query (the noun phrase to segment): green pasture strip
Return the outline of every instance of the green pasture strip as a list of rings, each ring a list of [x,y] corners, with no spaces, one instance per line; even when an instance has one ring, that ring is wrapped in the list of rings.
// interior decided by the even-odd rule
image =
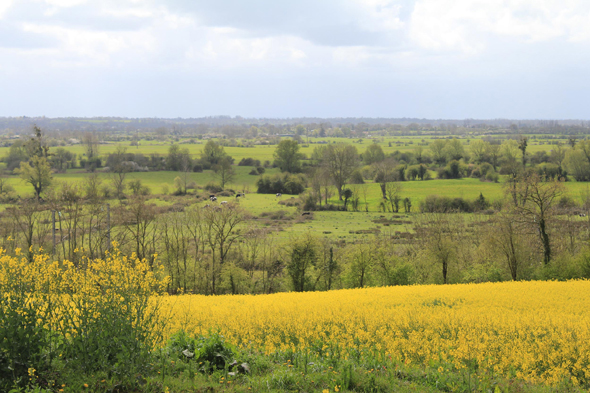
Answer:
[[[459,138],[467,154],[469,151],[469,141],[484,138],[488,135],[458,135],[438,136],[434,137],[429,135],[405,136],[400,137],[392,136],[383,136],[373,135],[372,137],[356,138],[320,138],[310,137],[308,142],[308,137],[302,136],[301,152],[309,157],[315,148],[327,144],[340,143],[353,144],[361,154],[371,144],[378,143],[387,155],[396,151],[405,152],[412,152],[420,145],[426,153],[429,149],[426,145],[437,139],[448,139]],[[138,146],[130,146],[130,141],[102,143],[99,147],[99,154],[104,157],[116,150],[118,146],[126,147],[128,153],[137,153],[147,155],[154,154],[166,155],[171,145],[176,142],[183,148],[187,148],[193,158],[198,158],[207,140],[199,140],[193,137],[183,137],[177,141],[140,140]],[[253,158],[262,162],[275,160],[273,156],[276,145],[255,145],[242,147],[224,146],[225,151],[238,162],[243,158]],[[550,152],[554,147],[555,139],[546,138],[542,135],[538,135],[536,139],[529,139],[527,152],[532,153],[539,151]],[[83,158],[85,149],[83,144],[63,146],[65,149]],[[10,147],[0,147],[0,157],[8,153]],[[252,141],[236,139],[239,144],[246,144]],[[492,138],[504,138],[504,135],[491,135]],[[568,139],[558,139],[562,143],[566,143]],[[191,140],[197,143],[185,143]],[[52,147],[53,151],[59,147]],[[529,138],[533,135],[527,135]]]
[[[131,180],[140,179],[144,185],[148,186],[153,194],[158,194],[162,193],[163,186],[167,185],[170,193],[174,191],[174,179],[178,176],[182,176],[182,172],[164,171],[158,171],[154,172],[135,172],[126,174],[126,182]],[[253,169],[251,167],[235,166],[234,169],[236,173],[235,178],[225,187],[238,191],[248,187],[251,193],[256,191],[255,183],[259,179],[259,175],[251,175],[247,174]],[[66,173],[54,174],[54,180],[59,183],[64,182],[81,184],[90,174],[82,170],[70,170]],[[189,173],[189,182],[195,182],[200,189],[211,182],[217,182],[212,170],[208,170],[201,173]],[[14,187],[17,194],[24,196],[32,194],[33,190],[31,186],[26,183],[17,176],[9,176],[8,183]],[[111,179],[111,173],[97,172],[104,185],[108,185]],[[278,168],[270,168],[265,172],[272,175],[280,172]]]

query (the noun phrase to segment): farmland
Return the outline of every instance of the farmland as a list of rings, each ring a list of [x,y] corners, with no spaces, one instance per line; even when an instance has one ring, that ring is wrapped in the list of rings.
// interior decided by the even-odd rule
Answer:
[[[100,145],[95,134],[83,134],[89,143],[44,147],[41,132],[24,145],[0,148],[7,169],[1,179],[0,242],[5,251],[0,260],[0,286],[7,289],[0,321],[8,334],[20,335],[19,323],[31,330],[30,337],[46,337],[29,344],[40,348],[18,367],[19,376],[3,376],[4,387],[18,379],[21,387],[62,382],[63,391],[118,391],[187,391],[202,389],[238,391],[581,391],[590,387],[590,370],[585,347],[588,322],[581,311],[588,307],[590,195],[583,153],[590,142],[532,134],[499,141],[482,134],[338,137],[310,138],[242,138],[146,137],[112,135]],[[41,187],[32,180],[33,166],[47,174]],[[123,353],[106,338],[105,334],[135,351]],[[14,341],[5,341],[5,351],[22,352]],[[109,315],[112,325],[92,315]]]
[[[590,371],[588,317],[585,311],[590,305],[588,281],[491,283],[447,286],[427,285],[352,289],[324,292],[287,293],[253,296],[162,295],[167,279],[158,268],[153,273],[146,262],[123,256],[116,249],[103,260],[88,261],[87,270],[81,270],[71,263],[48,263],[47,256],[36,255],[30,260],[0,255],[0,284],[4,288],[0,332],[11,339],[19,333],[18,321],[34,335],[0,343],[16,373],[28,373],[29,382],[56,392],[101,391],[142,387],[143,391],[187,392],[202,389],[213,391],[309,391],[336,392],[359,391],[400,392],[483,391],[522,392],[583,391],[589,387]],[[136,345],[135,352],[120,354],[120,342]],[[13,352],[28,346],[49,356],[37,358],[34,352]],[[35,368],[22,369],[22,361],[34,362]],[[117,353],[118,363],[112,364],[107,359]],[[92,318],[98,313],[109,318]]]
[[[566,282],[540,282],[441,286],[394,287],[344,290],[325,293],[281,294],[261,296],[224,296],[215,298],[192,295],[186,295],[166,300],[166,307],[175,318],[170,331],[182,330],[198,336],[217,330],[229,341],[243,348],[263,351],[267,355],[278,353],[317,354],[338,364],[349,359],[359,359],[380,363],[385,368],[394,368],[400,364],[429,368],[440,373],[471,373],[475,389],[482,389],[497,376],[556,386],[566,383],[587,385],[590,374],[590,353],[586,348],[590,338],[588,315],[583,311],[590,306],[590,285],[587,281]]]

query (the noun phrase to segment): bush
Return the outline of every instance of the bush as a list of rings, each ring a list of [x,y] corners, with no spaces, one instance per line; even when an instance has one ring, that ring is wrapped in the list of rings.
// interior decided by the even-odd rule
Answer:
[[[567,195],[563,195],[559,200],[557,206],[558,208],[563,209],[573,209],[578,207],[578,205],[574,199]]]
[[[437,174],[438,178],[443,179],[459,179],[464,176],[466,171],[466,167],[456,160],[452,160],[454,161],[449,162],[446,167],[437,169]]]
[[[123,256],[116,250],[103,260],[86,260],[79,266],[65,260],[61,265],[49,261],[46,256],[36,255],[29,260],[25,258],[5,256],[0,257],[0,325],[0,391],[6,391],[16,383],[26,384],[31,373],[30,369],[46,371],[53,366],[52,361],[59,358],[63,363],[64,371],[75,373],[81,371],[88,373],[100,371],[125,375],[132,375],[146,366],[150,359],[149,355],[161,338],[161,323],[158,298],[155,294],[162,291],[167,282],[158,280],[146,261]]]
[[[548,180],[563,179],[567,179],[567,172],[563,171],[558,165],[551,163],[540,163],[535,169],[538,175],[543,179]]]
[[[362,174],[360,170],[356,169],[358,170],[353,171],[349,183],[352,184],[364,184],[364,179]]]
[[[278,193],[289,194],[299,194],[305,191],[306,184],[305,177],[300,174],[295,175],[286,173],[287,174],[279,174],[272,176],[262,176],[257,182],[257,193],[266,194],[274,194]]]
[[[204,188],[211,193],[218,193],[224,190],[223,189],[223,188],[216,184],[212,182],[209,182]]]
[[[462,198],[457,198],[443,197],[435,195],[428,195],[424,200],[420,202],[420,211],[428,213],[439,213],[462,212],[473,212],[473,207],[471,203]]]
[[[129,187],[134,195],[137,196],[145,196],[151,194],[151,189],[147,186],[143,185],[141,179],[134,179],[129,182]]]
[[[93,172],[97,169],[102,167],[102,162],[100,158],[98,157],[94,157],[90,159],[80,159],[80,166],[88,171]]]
[[[498,183],[499,179],[499,174],[495,172],[488,172],[485,176],[485,181],[494,182],[494,183]],[[481,177],[480,180],[483,180]]]
[[[202,336],[198,338],[193,338],[183,331],[173,334],[168,342],[168,349],[179,357],[188,361],[194,361],[199,364],[201,370],[210,373],[216,370],[223,370],[229,367],[235,355],[235,350],[232,345],[226,342],[224,337],[218,333],[210,333],[209,336]]]
[[[403,263],[398,266],[394,267],[390,273],[389,276],[390,285],[408,285],[412,284],[413,280],[412,278],[414,274],[414,269],[412,265],[405,263]]]
[[[55,273],[55,269],[51,268],[44,257],[36,256],[30,263],[4,255],[0,259],[0,316],[0,391],[9,391],[15,384],[23,386],[28,382],[28,369],[33,368],[39,370],[47,366],[43,361],[43,356],[49,350],[50,338],[49,331],[46,326],[50,324],[52,315],[56,307],[54,303],[50,301],[48,290],[51,279]]]
[[[428,180],[430,179],[430,175],[428,171],[428,169],[425,164],[421,164],[417,165],[409,166],[406,170],[406,178],[409,180],[418,180],[416,179],[424,180]]]
[[[257,167],[261,166],[261,164],[260,160],[255,159],[251,158],[243,158],[238,164],[238,166],[250,166]]]

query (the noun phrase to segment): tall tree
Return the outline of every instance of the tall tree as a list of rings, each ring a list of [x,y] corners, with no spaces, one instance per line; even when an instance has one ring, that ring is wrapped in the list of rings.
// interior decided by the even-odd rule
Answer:
[[[558,181],[545,182],[535,173],[524,173],[515,184],[515,196],[517,202],[514,207],[514,217],[516,221],[526,224],[535,232],[538,234],[543,250],[543,258],[546,265],[551,262],[552,252],[550,237],[550,224],[555,213],[555,208],[558,198],[564,193],[564,185]]]
[[[82,142],[84,146],[85,153],[89,161],[94,158],[99,156],[99,141],[98,137],[95,133],[87,132],[82,135]]]
[[[373,164],[373,168],[375,173],[374,181],[379,184],[383,199],[387,199],[386,188],[387,183],[397,180],[397,175],[395,169],[397,163],[391,157],[389,159]]]
[[[381,146],[376,143],[372,143],[374,144],[369,145],[365,151],[362,155],[363,161],[366,165],[371,165],[371,164],[383,161],[385,159],[385,155]]]
[[[52,173],[50,165],[45,157],[33,156],[29,162],[21,162],[20,167],[17,172],[24,181],[32,185],[34,189],[36,197],[39,198],[42,192],[52,184]]]
[[[111,182],[113,186],[117,198],[122,198],[124,194],[126,186],[125,181],[126,175],[131,169],[126,159],[126,147],[119,145],[111,156],[112,165],[110,169],[111,171]]]
[[[310,282],[310,275],[309,271],[316,265],[318,257],[317,248],[317,241],[309,232],[305,235],[300,237],[291,244],[289,254],[289,260],[287,264],[287,270],[292,282],[293,289],[298,292],[302,292],[309,288]]]
[[[441,166],[445,164],[447,159],[447,154],[446,156],[445,148],[447,144],[447,140],[437,139],[432,142],[428,146],[431,153],[433,159],[437,164]]]
[[[215,294],[217,290],[217,285],[218,279],[221,269],[226,261],[228,253],[234,244],[242,236],[238,230],[239,226],[244,220],[244,215],[242,210],[236,205],[229,204],[226,206],[204,210],[203,215],[203,233],[210,251],[211,273],[211,293]]]
[[[226,184],[232,181],[235,177],[235,173],[232,165],[230,160],[226,157],[227,158],[222,159],[219,163],[213,166],[214,176],[219,180],[221,188],[224,188]]]
[[[48,161],[49,153],[49,148],[45,142],[42,131],[39,127],[34,126],[34,135],[30,140],[26,142],[25,147],[29,156],[29,162],[20,162],[20,168],[16,171],[24,181],[32,185],[34,189],[36,197],[40,199],[40,194],[51,185],[52,179],[52,174],[51,167]]]
[[[327,146],[323,155],[323,163],[331,179],[338,191],[339,196],[339,200],[342,200],[343,187],[347,182],[351,175],[358,165],[359,159],[356,147],[350,145],[340,144]]]
[[[526,151],[528,143],[528,139],[525,137],[521,137],[518,143],[518,147],[522,154],[522,163],[524,169],[526,166]]]
[[[473,163],[479,164],[487,160],[488,156],[489,146],[489,142],[479,139],[471,141],[469,147],[471,154],[471,159]]]
[[[302,158],[302,154],[298,152],[300,148],[297,141],[290,139],[284,139],[279,142],[276,149],[274,153],[275,165],[279,167],[283,173],[284,172],[295,173],[300,172],[301,168],[300,159]]]
[[[201,156],[201,160],[205,163],[207,163],[212,166],[220,163],[222,159],[226,158],[227,154],[225,152],[224,148],[216,142],[212,140],[208,140],[203,149]]]

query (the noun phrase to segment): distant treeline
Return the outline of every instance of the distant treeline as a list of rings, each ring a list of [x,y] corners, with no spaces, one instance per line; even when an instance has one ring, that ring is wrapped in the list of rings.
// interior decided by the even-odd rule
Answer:
[[[282,134],[292,132],[297,125],[303,125],[309,130],[319,128],[329,129],[347,127],[352,130],[369,131],[426,131],[457,132],[463,129],[478,129],[492,131],[507,131],[524,130],[528,133],[555,134],[588,134],[590,129],[590,121],[573,119],[565,120],[548,120],[482,119],[431,119],[409,118],[317,118],[311,117],[289,118],[246,118],[238,116],[218,116],[195,118],[138,118],[104,117],[85,118],[71,117],[64,118],[24,117],[0,117],[0,133],[28,133],[35,124],[48,132],[98,131],[102,133],[155,132],[165,129],[170,135],[187,135],[215,133],[239,135],[248,131],[251,126],[262,128],[270,134]]]

